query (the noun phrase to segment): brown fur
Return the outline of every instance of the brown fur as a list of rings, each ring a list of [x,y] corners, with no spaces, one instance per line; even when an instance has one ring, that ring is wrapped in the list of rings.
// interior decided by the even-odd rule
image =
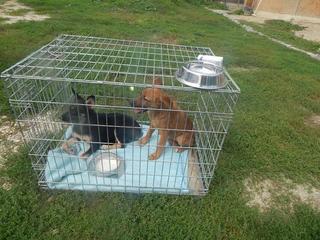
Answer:
[[[140,144],[143,145],[147,143],[155,129],[158,129],[160,136],[156,151],[149,156],[150,161],[160,158],[167,140],[170,144],[175,147],[177,152],[181,152],[194,144],[194,140],[193,123],[184,111],[181,110],[174,99],[170,98],[164,91],[155,86],[161,83],[161,78],[156,78],[154,81],[154,87],[144,89],[140,95],[140,96],[135,99],[134,104],[136,108],[136,112],[142,112],[141,108],[148,108],[148,114],[150,121],[150,127],[146,135],[140,140]]]

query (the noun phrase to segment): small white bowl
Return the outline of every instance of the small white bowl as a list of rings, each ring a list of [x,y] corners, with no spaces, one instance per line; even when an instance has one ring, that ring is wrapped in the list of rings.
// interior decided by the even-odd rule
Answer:
[[[99,151],[90,159],[88,166],[88,170],[91,175],[107,177],[119,177],[123,174],[124,170],[124,160],[115,154],[111,152],[107,152]]]

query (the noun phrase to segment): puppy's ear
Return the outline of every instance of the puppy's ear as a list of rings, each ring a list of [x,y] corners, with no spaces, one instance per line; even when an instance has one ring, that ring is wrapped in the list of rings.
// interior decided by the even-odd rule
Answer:
[[[92,95],[88,97],[86,102],[88,106],[89,109],[92,109],[95,104],[95,96]]]
[[[163,85],[163,81],[162,81],[161,77],[158,76],[154,78],[153,80],[153,84],[156,88],[157,84],[159,87],[159,85]]]
[[[172,99],[168,96],[164,94],[165,95],[161,95],[160,98],[160,108],[163,109],[173,109],[173,103]]]

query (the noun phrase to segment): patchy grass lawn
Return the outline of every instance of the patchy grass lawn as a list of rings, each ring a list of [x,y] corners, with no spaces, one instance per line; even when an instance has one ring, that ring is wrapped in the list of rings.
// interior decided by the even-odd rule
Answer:
[[[0,17],[0,24],[4,23],[7,19],[3,18]]]
[[[30,13],[30,9],[17,9],[19,10],[15,10],[11,12],[10,13],[11,16],[22,16],[28,13],[29,11]]]
[[[283,197],[266,211],[260,211],[256,204],[252,206],[250,196],[253,192],[247,193],[245,183],[250,183],[250,190],[255,189],[254,184],[259,187],[261,178],[263,184],[271,182],[275,185],[284,178],[298,186],[308,185],[319,190],[320,184],[320,165],[319,161],[320,143],[320,128],[307,125],[305,120],[320,114],[320,73],[319,62],[304,55],[285,48],[254,34],[246,32],[223,17],[208,11],[199,5],[186,4],[179,0],[173,1],[167,0],[127,1],[121,0],[105,1],[51,0],[47,1],[23,0],[22,2],[32,7],[38,12],[51,15],[50,19],[40,22],[21,22],[10,25],[0,25],[0,70],[3,70],[62,33],[152,41],[161,41],[183,44],[210,46],[216,54],[224,56],[226,67],[240,86],[242,91],[233,124],[224,146],[209,194],[202,198],[185,196],[143,195],[139,197],[118,193],[94,193],[66,191],[62,192],[40,190],[27,155],[27,149],[22,148],[19,152],[9,157],[5,166],[0,171],[0,181],[8,181],[13,186],[8,190],[0,188],[0,239],[280,239],[317,239],[320,235],[320,212],[306,202],[297,200],[293,202],[288,198]],[[1,114],[9,114],[8,102],[1,92],[0,97]],[[292,211],[280,211],[281,205],[292,204]]]
[[[295,31],[299,31],[304,29],[304,27],[285,21],[281,20],[268,20],[263,24],[256,23],[245,21],[241,21],[248,25],[252,27],[256,30],[261,32],[264,33],[269,36],[293,45],[294,46],[311,52],[318,53],[320,52],[320,44],[319,42],[315,42],[309,41],[295,35]]]
[[[213,9],[226,10],[228,9],[226,5],[223,3],[218,1],[214,1],[209,0],[205,1],[204,0],[203,5],[204,5],[209,8]],[[200,2],[202,1],[197,1]]]

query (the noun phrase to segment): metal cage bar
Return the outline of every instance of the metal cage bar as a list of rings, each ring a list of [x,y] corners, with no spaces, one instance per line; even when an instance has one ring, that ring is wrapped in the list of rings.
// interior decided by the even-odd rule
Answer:
[[[23,130],[25,141],[28,145],[33,168],[37,173],[39,185],[44,188],[70,189],[100,191],[114,191],[144,193],[155,192],[169,194],[181,194],[204,195],[208,191],[225,137],[228,131],[240,90],[226,70],[225,75],[229,83],[223,88],[210,91],[196,89],[183,85],[175,79],[175,71],[186,62],[194,59],[200,54],[214,55],[210,48],[115,39],[72,35],[62,35],[28,56],[2,73],[11,106],[17,121]],[[96,174],[95,170],[90,169],[91,155],[103,156],[102,149],[109,148],[111,144],[103,142],[101,132],[107,127],[108,140],[115,131],[132,131],[137,127],[121,126],[117,123],[103,123],[90,120],[89,105],[84,100],[95,95],[94,116],[107,119],[110,114],[116,113],[133,117],[143,128],[144,137],[151,122],[146,114],[138,116],[134,114],[135,107],[127,102],[134,102],[144,89],[153,87],[153,77],[161,77],[163,85],[156,87],[169,96],[171,106],[166,108],[161,105],[158,109],[151,109],[155,112],[160,111],[167,116],[188,116],[183,119],[167,117],[165,126],[157,128],[150,140],[145,146],[140,146],[137,141],[128,142],[125,147],[106,150],[110,157],[113,154],[121,156],[125,164],[124,172],[117,171],[118,177],[102,177]],[[81,126],[82,131],[87,128],[88,133],[80,132],[81,136],[93,136],[92,130],[97,129],[98,139],[85,141],[73,140],[72,147],[98,144],[100,149],[93,153],[85,160],[66,153],[64,148],[73,136],[74,126]],[[184,151],[176,153],[179,148],[174,141],[180,132],[194,136],[195,143],[181,147]],[[70,111],[71,107],[76,109],[76,119],[87,118],[82,122],[73,122],[72,127],[66,126],[62,119],[62,114]],[[171,144],[160,145],[161,133],[172,134]],[[160,147],[164,150],[157,160],[148,160],[148,156]],[[73,88],[84,102],[74,102]],[[193,128],[189,130],[186,123],[190,120],[193,124]],[[67,137],[67,132],[71,130],[71,137]],[[141,110],[151,110],[141,106]],[[81,112],[84,108],[88,113]]]

